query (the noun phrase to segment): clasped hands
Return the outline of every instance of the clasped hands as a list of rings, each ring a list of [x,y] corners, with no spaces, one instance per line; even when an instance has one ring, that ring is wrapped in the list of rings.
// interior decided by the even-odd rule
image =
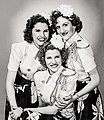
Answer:
[[[10,110],[10,114],[11,120],[17,120],[18,117],[20,117],[23,111],[24,110],[20,107],[13,107],[11,111]]]

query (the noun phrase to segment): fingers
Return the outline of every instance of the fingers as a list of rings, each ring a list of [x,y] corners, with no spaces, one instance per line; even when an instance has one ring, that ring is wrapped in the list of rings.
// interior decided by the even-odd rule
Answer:
[[[12,120],[16,120],[17,118],[13,112],[12,110],[10,113],[10,116]]]
[[[21,107],[17,107],[17,108],[13,110],[12,108],[12,112],[11,110],[10,115],[13,120],[17,120],[18,116],[19,118],[23,110]]]
[[[72,98],[71,94],[70,96],[65,96],[63,99],[66,101],[68,101],[72,99]]]

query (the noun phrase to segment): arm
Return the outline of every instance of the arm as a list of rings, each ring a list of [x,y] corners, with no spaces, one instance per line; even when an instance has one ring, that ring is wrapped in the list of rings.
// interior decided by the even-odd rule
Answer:
[[[8,70],[6,81],[6,90],[9,101],[11,106],[16,107],[17,107],[17,105],[15,97],[14,84],[15,79],[17,71],[16,73],[16,71],[12,71]]]
[[[16,119],[20,116],[22,112],[22,108],[21,107],[17,107],[16,98],[15,97],[14,84],[15,79],[17,71],[16,73],[16,71],[12,71],[8,70],[6,82],[6,90],[9,102],[10,102],[10,104],[12,112],[10,113],[12,113],[11,116],[11,117]]]
[[[94,69],[93,70],[89,72],[90,78],[91,76],[91,81],[89,81],[89,83],[81,90],[76,94],[73,96],[73,101],[82,96],[94,89],[95,87],[99,85],[100,81],[99,75],[97,69],[96,68]],[[65,98],[67,100],[70,98],[67,98],[69,97]]]
[[[54,104],[53,106],[49,106],[36,108],[28,108],[25,110],[30,110],[34,112],[37,112],[45,114],[56,114],[58,111],[58,106],[57,108]]]

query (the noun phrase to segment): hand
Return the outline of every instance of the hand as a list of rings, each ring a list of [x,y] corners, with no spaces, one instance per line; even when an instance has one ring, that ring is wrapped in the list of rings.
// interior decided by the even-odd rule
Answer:
[[[66,96],[63,98],[64,100],[70,102],[68,101],[72,101],[72,96],[70,95],[68,96]]]
[[[18,107],[14,109],[10,112],[10,115],[12,119],[17,120],[18,116],[19,118],[23,110],[21,107]]]
[[[68,105],[73,102],[72,97],[72,95],[68,96],[64,96],[66,97],[59,96],[56,100],[57,103],[56,104],[57,107],[60,108],[64,108]]]

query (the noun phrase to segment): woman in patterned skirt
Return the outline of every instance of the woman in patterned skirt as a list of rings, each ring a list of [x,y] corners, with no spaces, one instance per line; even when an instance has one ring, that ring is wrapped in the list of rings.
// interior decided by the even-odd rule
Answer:
[[[6,88],[7,96],[6,103],[5,116],[5,120],[12,120],[10,119],[20,120],[21,118],[21,116],[23,120],[28,115],[24,113],[22,114],[24,108],[33,107],[38,107],[38,104],[36,91],[34,85],[33,78],[33,74],[39,70],[44,68],[40,65],[40,64],[37,57],[39,49],[48,41],[51,37],[52,32],[47,19],[43,16],[39,14],[35,15],[34,15],[28,19],[26,24],[26,28],[24,31],[24,41],[19,43],[14,43],[11,48],[11,52],[8,65],[8,71],[6,83]]]
[[[62,46],[66,48],[69,55],[66,65],[67,67],[72,69],[78,73],[78,79],[76,92],[77,92],[71,99],[70,96],[65,99],[67,100],[76,102],[75,103],[76,120],[103,120],[104,118],[103,113],[103,109],[101,95],[99,91],[98,86],[100,82],[99,74],[98,73],[96,64],[94,58],[93,52],[91,48],[91,47],[87,41],[88,40],[83,39],[79,34],[83,26],[82,27],[82,23],[79,17],[74,13],[73,8],[69,5],[60,5],[56,10],[52,11],[52,13],[50,16],[52,26],[54,30],[56,36],[60,36],[62,39],[53,42],[55,43],[56,42],[60,44]]]
[[[34,74],[34,82],[35,82],[38,94],[39,102],[39,107],[37,108],[29,108],[27,109],[31,119],[30,120],[34,119],[35,120],[72,120],[76,120],[74,110],[73,103],[70,103],[69,105],[68,101],[66,101],[63,99],[67,96],[72,96],[74,93],[76,89],[76,82],[78,78],[78,76],[75,71],[72,70],[64,67],[62,66],[65,61],[67,58],[63,50],[62,51],[57,47],[53,46],[52,44],[48,44],[40,51],[39,58],[40,62],[46,69],[47,70],[40,71]]]

